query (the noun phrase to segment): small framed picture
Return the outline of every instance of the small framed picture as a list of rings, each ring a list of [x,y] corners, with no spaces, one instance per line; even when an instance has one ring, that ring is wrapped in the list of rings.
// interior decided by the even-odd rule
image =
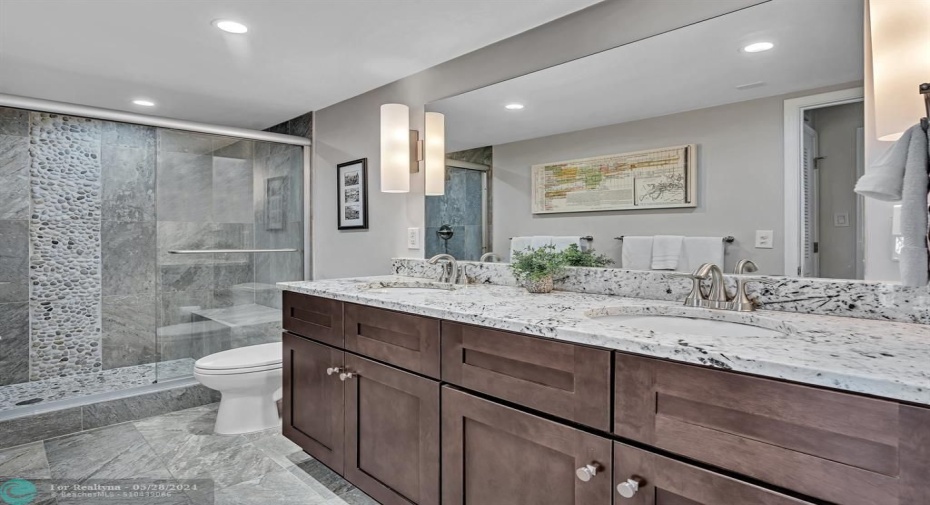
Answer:
[[[367,158],[337,164],[337,176],[338,230],[368,229],[367,168]]]

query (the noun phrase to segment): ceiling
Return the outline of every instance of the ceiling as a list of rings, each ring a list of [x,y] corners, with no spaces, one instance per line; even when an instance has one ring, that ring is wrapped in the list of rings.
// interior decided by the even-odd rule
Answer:
[[[600,1],[596,0],[294,0],[0,0],[0,92],[222,125],[261,129],[312,110],[320,109],[527,30]],[[250,27],[246,35],[225,34],[210,24],[216,19],[235,19]],[[158,104],[152,109],[130,104],[135,98],[147,98]]]
[[[863,80],[863,5],[861,0],[772,0],[772,1],[574,61],[430,104],[427,109],[446,113],[446,143],[448,152],[481,146],[494,145],[788,93]],[[756,41],[770,41],[776,45],[771,51],[749,54],[740,49]],[[509,103],[525,104],[525,109],[512,111],[503,107]],[[749,84],[745,90],[736,87]]]

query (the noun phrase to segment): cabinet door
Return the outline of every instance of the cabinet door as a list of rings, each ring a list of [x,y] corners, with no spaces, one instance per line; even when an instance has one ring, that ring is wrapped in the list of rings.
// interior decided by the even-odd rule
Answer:
[[[337,374],[327,374],[327,368],[343,366],[344,352],[322,344],[288,333],[283,334],[283,416],[282,433],[315,458],[328,466],[339,474],[343,474],[344,448],[344,387]]]
[[[444,381],[605,431],[610,430],[611,376],[611,352],[583,346],[474,326],[442,321],[442,372]]]
[[[344,342],[343,331],[343,302],[284,290],[283,297],[283,325],[284,329],[296,334],[338,347],[343,347]]]
[[[797,505],[813,503],[788,496],[667,458],[620,443],[614,443],[614,480],[615,488],[615,505],[734,505],[738,504],[767,505]]]
[[[436,319],[366,306],[351,304],[345,304],[345,348],[356,353],[434,378],[440,379],[440,321]]]
[[[346,449],[345,478],[385,505],[438,505],[440,477],[439,466],[439,383],[351,354],[346,354],[346,370],[353,375],[346,380]]]
[[[443,505],[611,505],[611,442],[607,439],[471,395],[446,386],[442,388],[443,486]],[[592,476],[588,464],[595,469]]]
[[[903,406],[898,403],[712,369],[623,354],[616,355],[615,433],[623,437],[829,502],[850,505],[909,505],[913,503],[929,503],[930,485],[926,476],[930,467],[930,449],[913,444],[915,440],[930,440],[930,409]]]

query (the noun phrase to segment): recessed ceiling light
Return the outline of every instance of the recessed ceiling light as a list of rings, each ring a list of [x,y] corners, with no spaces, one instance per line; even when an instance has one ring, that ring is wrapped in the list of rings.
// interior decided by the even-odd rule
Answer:
[[[226,32],[236,34],[243,34],[248,31],[248,27],[241,23],[235,21],[227,20],[213,20],[213,25],[219,29]]]
[[[133,104],[146,107],[154,107],[155,105],[156,104],[152,101],[143,99],[137,99],[132,101]]]
[[[743,49],[743,51],[749,53],[755,53],[760,52],[767,51],[773,48],[774,44],[770,42],[758,42],[747,45]]]
[[[509,110],[520,110],[524,108],[524,105],[519,103],[512,103],[505,105],[505,108]]]

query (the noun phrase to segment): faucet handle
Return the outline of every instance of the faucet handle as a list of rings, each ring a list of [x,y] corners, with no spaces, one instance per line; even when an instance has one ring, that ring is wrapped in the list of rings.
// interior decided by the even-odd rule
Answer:
[[[684,306],[697,307],[703,306],[707,298],[706,294],[702,288],[701,282],[709,278],[710,275],[702,276],[697,273],[676,272],[667,274],[673,278],[690,279],[693,283],[692,288],[690,292],[687,296],[684,302]]]
[[[733,303],[733,309],[739,311],[751,311],[755,310],[755,304],[749,297],[749,295],[746,290],[749,283],[757,283],[765,285],[777,285],[780,281],[773,279],[749,279],[741,277],[737,277],[737,290],[736,297]]]

